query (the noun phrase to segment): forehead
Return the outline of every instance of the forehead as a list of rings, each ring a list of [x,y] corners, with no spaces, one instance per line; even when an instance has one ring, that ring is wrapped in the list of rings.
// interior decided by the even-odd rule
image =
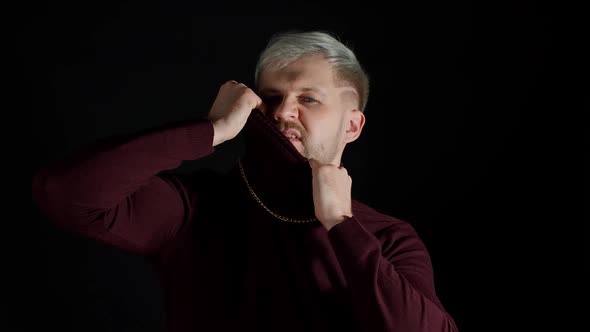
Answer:
[[[294,87],[317,86],[321,86],[325,88],[331,88],[335,86],[334,73],[331,65],[322,55],[306,56],[298,60],[281,69],[266,68],[262,71],[259,82],[259,89],[282,89]]]

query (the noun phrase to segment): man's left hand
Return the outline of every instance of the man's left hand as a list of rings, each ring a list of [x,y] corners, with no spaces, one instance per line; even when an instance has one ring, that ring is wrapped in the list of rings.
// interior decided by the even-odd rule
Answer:
[[[330,164],[323,164],[313,159],[309,159],[313,177],[312,182],[314,207],[316,217],[324,226],[328,231],[334,226],[340,223],[349,217],[352,217],[351,196],[351,192],[352,180],[347,171],[344,167],[340,167]]]

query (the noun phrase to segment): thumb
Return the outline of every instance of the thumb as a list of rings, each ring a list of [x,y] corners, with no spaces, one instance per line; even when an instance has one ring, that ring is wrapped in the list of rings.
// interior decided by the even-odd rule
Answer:
[[[256,108],[264,114],[266,114],[267,108],[266,104],[261,100],[257,103]]]
[[[308,160],[309,164],[312,169],[312,170],[318,168],[320,165],[319,161],[316,160],[312,158],[309,158]]]

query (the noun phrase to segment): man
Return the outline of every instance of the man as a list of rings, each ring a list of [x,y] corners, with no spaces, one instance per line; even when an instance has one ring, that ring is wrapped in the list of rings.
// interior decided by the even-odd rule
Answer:
[[[33,197],[44,213],[58,226],[118,248],[146,256],[153,264],[163,287],[168,331],[457,331],[455,324],[436,296],[429,253],[409,223],[380,213],[350,197],[352,181],[341,161],[345,146],[359,137],[365,122],[364,110],[369,92],[368,78],[352,51],[329,34],[321,32],[292,32],[275,35],[261,54],[255,76],[255,91],[240,82],[230,81],[222,85],[206,119],[200,119],[165,125],[133,136],[93,146],[39,171],[33,179]],[[218,145],[244,131],[247,151],[226,174],[202,170],[186,176],[163,171],[176,169],[184,160],[195,160],[211,154]]]

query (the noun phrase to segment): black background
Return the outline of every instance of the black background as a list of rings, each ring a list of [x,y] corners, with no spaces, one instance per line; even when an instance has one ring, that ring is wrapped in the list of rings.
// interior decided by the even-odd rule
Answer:
[[[133,132],[165,122],[206,115],[220,85],[231,78],[251,85],[256,58],[271,34],[284,29],[316,29],[333,31],[353,48],[370,75],[372,87],[364,132],[345,152],[344,162],[353,179],[353,195],[375,208],[413,223],[431,252],[438,295],[462,331],[517,330],[546,322],[546,308],[560,292],[541,282],[549,279],[547,270],[555,271],[557,264],[547,234],[556,231],[551,198],[560,181],[557,175],[560,151],[556,144],[557,124],[550,121],[555,111],[552,19],[548,10],[533,2],[513,2],[509,5],[483,6],[466,1],[396,5],[387,10],[361,8],[351,16],[334,16],[334,4],[277,2],[254,9],[247,3],[238,8],[226,3],[145,3],[137,1],[111,5],[97,2],[55,3],[30,9],[18,42],[33,113],[34,169],[98,139],[116,134]],[[36,210],[28,230],[34,251],[27,265],[33,269],[33,282],[28,286],[34,299],[26,303],[32,322],[63,331],[164,331],[160,294],[154,274],[142,259],[55,230]],[[188,171],[201,167],[225,168],[242,147],[240,137],[219,147],[215,155],[198,162],[188,162],[181,167]],[[243,14],[250,9],[258,15],[218,16],[227,10]]]

